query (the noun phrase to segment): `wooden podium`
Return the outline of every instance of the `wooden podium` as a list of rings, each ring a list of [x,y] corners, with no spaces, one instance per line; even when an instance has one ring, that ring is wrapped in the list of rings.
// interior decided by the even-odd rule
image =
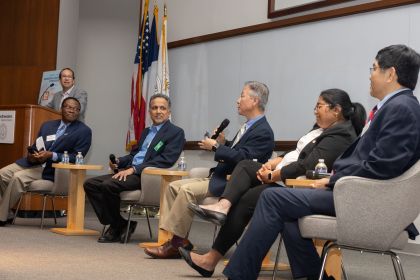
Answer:
[[[15,119],[14,142],[15,143],[9,144],[0,143],[0,168],[14,162],[20,158],[27,155],[27,146],[32,145],[36,138],[38,132],[41,126],[45,121],[57,119],[61,119],[61,113],[52,109],[37,105],[22,104],[20,105],[0,105],[0,111],[15,111]],[[40,197],[34,195],[33,197],[25,196],[20,207],[21,210],[42,210],[42,205]],[[66,209],[67,199],[57,199],[56,209]],[[48,206],[50,205],[50,201],[48,201]],[[53,208],[47,207],[48,210]]]

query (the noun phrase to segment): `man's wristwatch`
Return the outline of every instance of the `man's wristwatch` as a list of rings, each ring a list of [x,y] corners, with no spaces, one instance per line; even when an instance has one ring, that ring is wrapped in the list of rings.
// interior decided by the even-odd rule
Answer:
[[[217,142],[212,146],[212,151],[216,152],[217,148],[221,145]]]
[[[268,173],[268,177],[267,175],[269,181],[272,181],[272,174],[273,172],[272,171]]]

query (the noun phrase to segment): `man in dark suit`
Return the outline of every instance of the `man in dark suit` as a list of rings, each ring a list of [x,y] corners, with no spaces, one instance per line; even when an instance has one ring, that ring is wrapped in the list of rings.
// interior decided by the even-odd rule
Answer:
[[[219,196],[223,191],[227,180],[226,176],[232,172],[237,163],[245,159],[254,159],[260,162],[266,162],[271,156],[274,146],[274,137],[273,132],[264,115],[265,107],[268,100],[269,91],[266,85],[255,81],[245,83],[241,95],[237,101],[238,113],[246,118],[246,122],[232,141],[227,141],[222,132],[216,140],[207,137],[199,143],[201,149],[215,152],[214,160],[218,162],[216,167],[211,170],[210,179],[206,178],[195,178],[176,181],[171,183],[166,192],[161,207],[166,216],[160,218],[160,228],[173,233],[173,238],[161,246],[154,248],[146,248],[145,253],[155,258],[176,258],[180,257],[178,247],[192,248],[187,238],[188,233],[192,224],[193,214],[188,208],[188,203],[198,203],[208,196]]]
[[[171,123],[169,119],[171,103],[168,96],[161,94],[156,94],[151,97],[149,103],[149,112],[153,125],[145,129],[142,134],[137,148],[133,149],[130,154],[117,159],[117,164],[115,165],[110,162],[111,169],[123,169],[114,175],[110,174],[92,178],[85,181],[84,186],[85,192],[97,215],[100,222],[104,225],[110,225],[106,233],[97,240],[102,243],[119,242],[125,239],[121,237],[128,222],[120,214],[120,193],[124,191],[138,190],[141,189],[141,175],[144,168],[151,167],[169,168],[176,162],[182,152],[185,141],[184,130]],[[131,221],[128,239],[135,229],[137,222]]]
[[[75,157],[79,151],[85,156],[90,148],[92,135],[91,129],[78,120],[81,104],[76,98],[70,97],[64,100],[62,104],[62,119],[45,122],[41,127],[37,137],[44,142],[45,148],[38,150],[35,143],[29,149],[27,157],[22,158],[0,170],[0,227],[11,221],[11,216],[9,210],[18,200],[21,194],[31,182],[40,179],[54,181],[54,174],[55,170],[52,166],[52,163],[61,161],[65,151],[69,153],[70,162],[75,162]]]
[[[79,115],[79,120],[84,121],[86,107],[87,105],[87,93],[85,90],[78,88],[75,84],[75,78],[74,71],[70,68],[65,68],[60,71],[59,76],[60,83],[62,87],[62,91],[57,92],[49,103],[44,106],[46,106],[56,110],[60,110],[62,102],[65,98],[69,97],[73,97],[79,100],[81,107]]]
[[[314,184],[314,189],[271,188],[263,192],[259,200],[250,225],[224,272],[229,279],[256,279],[260,270],[261,262],[280,232],[284,241],[294,278],[317,279],[321,268],[321,262],[312,241],[301,237],[297,221],[300,217],[315,214],[335,215],[333,196],[334,183],[343,176],[358,176],[385,180],[399,176],[411,167],[420,157],[420,107],[418,101],[412,92],[416,86],[420,65],[420,55],[410,48],[403,45],[393,45],[379,51],[371,69],[371,95],[380,101],[371,113],[369,121],[361,135],[344,153],[333,165],[334,175],[329,179],[322,179]],[[413,224],[407,228],[411,238],[419,234]],[[333,277],[324,275],[324,279],[334,279]]]

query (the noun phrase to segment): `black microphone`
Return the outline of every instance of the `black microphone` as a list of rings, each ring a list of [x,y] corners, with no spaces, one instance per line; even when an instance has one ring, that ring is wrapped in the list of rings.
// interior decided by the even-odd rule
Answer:
[[[211,139],[217,139],[217,138],[222,131],[229,125],[230,121],[228,119],[224,119],[217,129],[215,133],[211,136]]]
[[[48,89],[49,89],[55,85],[54,83],[51,83],[45,90],[40,97],[39,100],[38,104],[40,104],[42,99],[43,99],[44,96]]]
[[[113,154],[111,154],[110,153],[109,158],[112,164],[117,164],[115,155]],[[119,172],[118,168],[114,168],[113,170],[114,174],[117,174]]]
[[[312,170],[307,170],[306,173],[306,178],[311,179],[317,179],[326,178],[331,176],[331,173],[324,172],[320,172]]]

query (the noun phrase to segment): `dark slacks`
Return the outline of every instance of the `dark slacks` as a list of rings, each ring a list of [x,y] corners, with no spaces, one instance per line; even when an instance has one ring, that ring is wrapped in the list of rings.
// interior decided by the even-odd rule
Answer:
[[[332,190],[316,189],[269,188],[262,192],[250,224],[239,245],[230,260],[228,265],[223,272],[228,278],[245,280],[252,279],[257,279],[263,259],[274,242],[279,233],[282,233],[292,272],[294,278],[316,275],[320,272],[321,262],[311,239],[305,239],[301,237],[297,221],[301,217],[314,214],[321,214],[335,216],[333,198],[333,194]]]
[[[260,163],[248,160],[243,160],[235,168],[228,183],[227,184],[224,192],[221,197],[228,199],[232,204],[225,223],[221,228],[212,247],[216,251],[223,255],[230,249],[241,236],[248,223],[251,218],[261,192],[271,185],[267,184],[263,184],[257,179],[256,172],[260,169],[262,164]]]
[[[123,191],[137,190],[141,188],[140,185],[141,183],[139,175],[128,175],[126,181],[120,181],[112,178],[113,174],[109,174],[88,179],[84,183],[84,188],[86,195],[90,202],[101,224],[106,225],[110,225],[114,228],[120,228],[126,225],[127,221],[120,215],[120,193]]]

